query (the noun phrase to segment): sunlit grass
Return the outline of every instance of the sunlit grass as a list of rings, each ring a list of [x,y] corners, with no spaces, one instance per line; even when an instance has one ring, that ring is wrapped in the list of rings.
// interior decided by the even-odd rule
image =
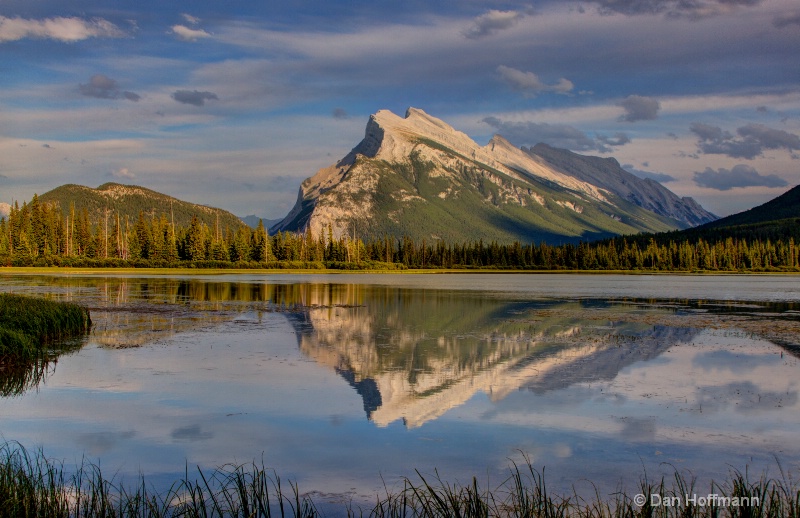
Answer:
[[[522,466],[512,463],[507,479],[493,489],[482,488],[476,477],[466,484],[445,482],[437,473],[433,477],[420,474],[404,480],[401,488],[387,489],[376,497],[374,505],[352,503],[336,508],[326,506],[323,512],[295,483],[281,480],[275,472],[257,464],[225,466],[209,471],[187,469],[183,479],[175,481],[169,489],[160,492],[148,485],[143,475],[134,486],[126,486],[105,477],[98,466],[86,462],[70,475],[62,465],[46,458],[40,450],[32,454],[16,443],[6,443],[0,450],[0,517],[313,517],[322,516],[375,517],[468,517],[629,518],[781,517],[800,518],[800,489],[783,472],[780,479],[762,477],[752,482],[746,472],[733,471],[723,483],[711,483],[709,490],[700,490],[691,476],[676,472],[671,482],[663,478],[655,482],[642,478],[635,494],[621,491],[605,497],[597,491],[593,497],[554,494],[548,490],[544,475],[533,468],[529,460]],[[685,497],[695,493],[699,499],[718,494],[716,499],[700,505]],[[733,499],[749,505],[732,505]],[[658,505],[669,500],[673,505]]]

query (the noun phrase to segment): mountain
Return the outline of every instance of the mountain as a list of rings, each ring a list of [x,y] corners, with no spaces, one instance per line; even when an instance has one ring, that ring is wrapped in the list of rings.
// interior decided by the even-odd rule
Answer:
[[[269,228],[277,223],[281,221],[281,219],[272,219],[262,218],[258,216],[254,215],[250,215],[238,218],[243,222],[250,227],[254,229],[258,227],[259,220],[260,220],[265,228]]]
[[[659,183],[651,179],[642,179],[623,169],[615,158],[604,158],[580,155],[565,149],[559,149],[540,143],[530,149],[522,148],[529,155],[543,159],[550,165],[574,177],[614,193],[618,196],[655,213],[678,221],[692,227],[715,220],[716,216],[702,208],[695,200],[689,197],[679,197]]]
[[[576,242],[623,234],[665,231],[711,221],[714,217],[690,199],[681,199],[657,183],[638,179],[620,168],[617,162],[586,157],[548,147],[518,148],[496,134],[486,146],[480,146],[463,133],[418,109],[409,108],[404,119],[384,109],[369,117],[364,139],[337,163],[322,169],[302,183],[295,206],[272,230],[302,231],[309,228],[316,236],[330,228],[335,236],[349,235],[376,240],[388,236],[460,242],[478,240],[505,242]]]
[[[758,224],[793,218],[800,218],[800,184],[780,196],[766,203],[743,212],[728,216],[706,224],[699,228],[706,229]]]
[[[108,210],[110,215],[118,214],[123,222],[127,216],[129,222],[135,222],[141,210],[147,217],[158,217],[162,214],[173,217],[176,225],[188,227],[193,216],[213,229],[218,222],[222,230],[227,227],[235,229],[244,224],[238,217],[224,210],[187,202],[138,186],[107,183],[95,189],[79,185],[71,184],[64,185],[43,194],[38,197],[40,203],[47,203],[60,208],[66,213],[70,210],[70,205],[74,204],[76,213],[86,208],[92,221],[100,221]]]

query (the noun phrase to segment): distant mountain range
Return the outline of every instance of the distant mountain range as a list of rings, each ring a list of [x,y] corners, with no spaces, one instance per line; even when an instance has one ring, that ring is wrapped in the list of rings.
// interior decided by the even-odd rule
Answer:
[[[162,213],[174,219],[175,224],[181,226],[189,226],[193,216],[213,229],[218,223],[220,229],[228,228],[235,229],[244,224],[238,217],[224,210],[187,202],[138,186],[107,183],[95,189],[81,185],[67,184],[42,194],[38,198],[41,203],[48,203],[61,208],[67,214],[72,203],[77,213],[86,208],[92,221],[101,221],[107,211],[112,216],[119,214],[121,220],[135,221],[141,211],[148,217],[160,217]]]
[[[585,156],[539,144],[531,149],[515,147],[499,134],[483,147],[442,121],[411,107],[403,118],[383,109],[370,117],[363,140],[336,164],[321,170],[302,183],[295,206],[284,219],[272,227],[272,232],[280,230],[299,231],[309,228],[316,236],[330,228],[335,236],[350,235],[373,240],[388,236],[455,242],[482,240],[564,243],[591,240],[610,236],[681,229],[712,221],[717,218],[690,198],[681,198],[654,181],[639,178],[622,169],[616,160]]]

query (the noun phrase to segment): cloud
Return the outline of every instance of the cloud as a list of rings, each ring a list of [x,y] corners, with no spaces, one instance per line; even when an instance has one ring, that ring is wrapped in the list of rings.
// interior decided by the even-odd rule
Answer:
[[[218,96],[215,93],[207,91],[201,91],[179,90],[174,92],[171,96],[175,101],[185,104],[188,104],[196,106],[203,106],[207,100],[219,100]]]
[[[615,133],[614,137],[608,137],[603,135],[597,134],[596,140],[607,146],[618,147],[626,144],[631,142],[631,139],[624,133]]]
[[[648,171],[635,168],[632,164],[623,164],[622,168],[634,175],[641,178],[653,180],[662,183],[677,181],[677,178],[665,173]]]
[[[196,17],[186,13],[182,13],[182,17],[189,23],[193,25],[196,25],[201,21],[200,18]]]
[[[0,42],[21,40],[26,38],[49,39],[65,42],[74,42],[96,37],[120,38],[126,35],[116,25],[102,18],[87,20],[75,17],[56,17],[39,20],[19,18],[20,17],[10,18],[0,16]]]
[[[107,176],[114,178],[128,180],[132,180],[136,178],[136,175],[127,168],[124,167],[110,173],[109,172]]]
[[[341,120],[348,119],[349,115],[345,109],[338,107],[333,110],[332,115],[334,119]]]
[[[117,99],[121,98],[135,102],[139,101],[141,97],[137,93],[126,91],[121,91],[118,86],[116,81],[102,74],[96,74],[90,78],[89,84],[79,84],[79,92],[85,96],[106,99]]]
[[[721,168],[716,171],[708,167],[702,172],[695,172],[693,180],[698,186],[723,191],[739,188],[759,186],[775,188],[788,186],[788,182],[776,175],[761,175],[752,167],[743,164],[739,164],[730,169]]]
[[[473,21],[473,25],[464,32],[465,37],[471,39],[479,39],[507,29],[513,26],[520,20],[525,17],[525,14],[518,11],[509,11],[491,10],[486,13],[477,17]]]
[[[757,141],[766,149],[786,149],[791,151],[800,149],[800,137],[794,134],[781,130],[773,129],[761,124],[752,123],[738,129],[737,133],[745,139],[751,139]]]
[[[199,39],[212,37],[212,35],[204,30],[190,28],[183,25],[175,25],[171,27],[171,32],[184,41],[189,41],[193,42]]]
[[[197,424],[193,424],[173,429],[170,434],[173,439],[177,441],[188,441],[190,442],[207,440],[213,438],[214,433],[202,430],[201,425]]]
[[[538,143],[546,143],[555,147],[569,149],[575,151],[597,151],[605,153],[612,151],[611,146],[621,145],[630,141],[625,134],[617,134],[613,139],[608,137],[600,136],[594,140],[581,130],[570,125],[526,122],[513,122],[503,121],[496,117],[486,117],[481,121],[493,127],[503,136],[517,145],[534,145]]]
[[[738,7],[748,7],[760,4],[764,0],[590,0],[599,7],[601,14],[647,15],[662,14],[672,17],[700,18],[727,13]]]
[[[657,118],[659,111],[661,107],[659,102],[654,98],[635,95],[630,95],[618,104],[627,112],[620,117],[620,121],[629,122],[633,122],[645,120],[653,120]]]
[[[773,21],[773,25],[778,28],[783,28],[792,25],[800,25],[800,10],[792,13],[785,13],[775,17]]]
[[[527,96],[532,97],[541,92],[548,92],[567,93],[573,90],[574,86],[572,82],[562,77],[556,84],[549,85],[541,81],[537,75],[531,72],[525,72],[503,65],[497,66],[497,71],[503,79],[514,89],[522,92]]]
[[[761,124],[752,123],[737,129],[738,138],[730,133],[718,127],[700,123],[693,123],[689,129],[698,136],[698,149],[705,154],[720,154],[735,158],[753,159],[758,156],[762,155],[765,149],[785,149],[790,152],[800,149],[800,136],[781,130],[773,129]]]

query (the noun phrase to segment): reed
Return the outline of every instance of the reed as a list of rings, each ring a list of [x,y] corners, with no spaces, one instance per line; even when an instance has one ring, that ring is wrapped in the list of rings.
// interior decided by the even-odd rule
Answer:
[[[91,320],[88,310],[76,304],[12,294],[0,294],[0,371],[12,370],[19,365],[48,360],[53,350],[60,348],[60,341],[86,333],[91,328]]]
[[[406,478],[399,490],[385,489],[372,506],[349,505],[323,512],[293,482],[283,482],[274,472],[261,465],[228,465],[209,471],[186,469],[183,479],[175,482],[168,490],[160,492],[149,486],[143,475],[133,487],[105,477],[98,466],[86,462],[69,475],[62,465],[46,458],[40,450],[30,454],[16,442],[0,446],[0,517],[162,518],[193,517],[296,517],[340,516],[378,518],[444,517],[607,518],[745,518],[800,518],[800,489],[782,471],[779,480],[762,476],[752,482],[747,472],[734,471],[720,484],[712,483],[708,492],[697,490],[695,478],[676,472],[670,485],[664,477],[654,483],[643,477],[634,495],[620,491],[606,498],[597,491],[593,497],[552,494],[547,488],[544,475],[533,468],[529,460],[522,467],[512,462],[508,478],[495,488],[482,488],[474,476],[468,484],[448,483],[436,473],[430,477],[418,472],[414,479]],[[695,493],[706,502],[695,502],[685,497]],[[735,506],[734,500],[748,504]],[[637,495],[648,495],[644,502]],[[711,500],[705,495],[718,495]]]

